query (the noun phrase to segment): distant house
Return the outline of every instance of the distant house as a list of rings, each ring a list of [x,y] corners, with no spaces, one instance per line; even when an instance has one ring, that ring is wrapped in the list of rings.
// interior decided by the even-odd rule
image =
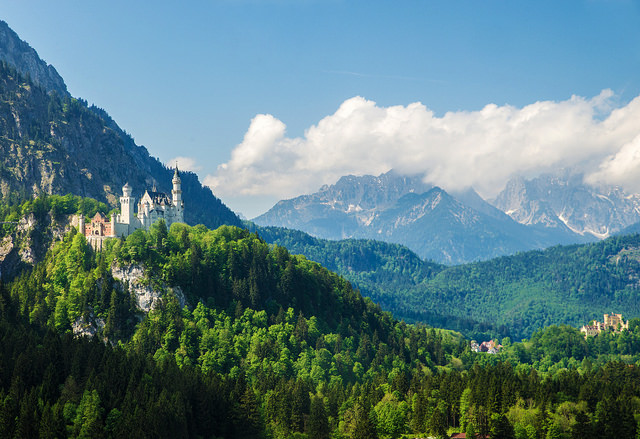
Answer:
[[[465,439],[467,438],[466,433],[455,433],[450,436],[450,439]],[[486,435],[487,436],[483,436],[479,434],[477,435],[476,435],[475,439],[490,439],[490,436]]]
[[[630,323],[624,321],[621,314],[604,314],[604,322],[594,321],[592,325],[583,325],[580,329],[581,332],[585,334],[585,337],[593,336],[597,335],[602,332],[607,330],[611,330],[615,332],[620,332],[623,330],[628,330],[628,324]]]
[[[480,352],[492,354],[497,354],[502,346],[498,342],[494,340],[489,340],[491,341],[486,341],[479,344],[475,341],[471,341],[471,350],[475,352]]]

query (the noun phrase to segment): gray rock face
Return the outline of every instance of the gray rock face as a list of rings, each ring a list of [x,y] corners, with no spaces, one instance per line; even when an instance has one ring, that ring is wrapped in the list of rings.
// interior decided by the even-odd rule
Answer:
[[[128,283],[130,294],[135,298],[138,309],[146,313],[154,309],[158,306],[165,289],[174,294],[178,300],[181,308],[185,306],[186,300],[182,290],[178,287],[169,288],[165,286],[159,290],[152,288],[148,282],[143,267],[135,264],[121,266],[114,263],[111,270],[114,279],[123,283]]]
[[[401,176],[391,171],[376,177],[369,175],[359,177],[351,175],[343,177],[334,185],[325,185],[316,193],[278,202],[273,208],[252,220],[258,225],[274,225],[302,230],[316,236],[331,239],[342,239],[364,235],[360,229],[368,229],[378,213],[392,206],[403,196],[409,193],[424,193],[432,187],[422,182],[421,178]]]
[[[431,187],[416,177],[407,177],[391,172],[379,176],[343,177],[335,185],[322,187],[317,193],[279,202],[271,210],[253,220],[259,225],[287,227],[301,230],[321,238],[330,239],[360,238],[373,239],[405,245],[422,257],[443,263],[452,264],[491,258],[526,250],[543,248],[554,244],[580,242],[585,239],[563,226],[550,231],[536,226],[526,226],[518,223],[503,212],[484,201],[474,190],[470,189],[452,195],[437,187]]]
[[[19,38],[19,37],[4,21],[0,20],[0,59],[15,66],[19,72],[25,75],[29,75],[32,81],[49,91],[55,91],[61,96],[68,95],[67,87],[63,80],[54,67],[40,59],[36,51],[27,43]]]
[[[76,321],[72,324],[72,328],[73,334],[77,337],[92,337],[97,334],[102,332],[105,326],[105,322],[102,318],[98,318],[91,312],[88,319],[87,319],[82,315],[76,319]]]
[[[21,218],[15,226],[10,226],[14,229],[0,240],[0,275],[5,280],[10,280],[20,272],[21,268],[32,266],[43,259],[47,251],[53,242],[60,239],[65,234],[69,232],[74,224],[75,215],[68,216],[64,215],[55,219],[48,213],[44,218],[42,222],[38,222],[33,213]]]
[[[640,195],[627,193],[619,187],[593,187],[584,183],[581,175],[553,175],[547,174],[528,180],[518,177],[509,181],[505,188],[492,202],[494,206],[503,211],[519,223],[527,225],[538,225],[548,228],[556,228],[567,227],[576,233],[585,236],[589,235],[598,238],[604,238],[640,221]]]
[[[0,178],[0,198],[23,199],[44,193],[53,194],[72,194],[91,197],[117,208],[122,186],[128,182],[134,189],[133,195],[139,197],[155,184],[160,192],[170,193],[173,170],[167,168],[157,159],[150,156],[146,148],[135,144],[134,140],[103,110],[69,96],[62,80],[53,68],[38,58],[37,53],[17,36],[5,23],[0,21],[0,59],[5,61],[0,67]],[[185,221],[190,224],[203,224],[211,228],[226,224],[241,226],[239,218],[214,196],[210,189],[201,184],[196,174],[182,171],[182,192],[186,204]],[[16,70],[30,76],[33,81],[44,87],[34,87],[21,75],[16,74]],[[58,96],[49,95],[47,90],[56,90]]]

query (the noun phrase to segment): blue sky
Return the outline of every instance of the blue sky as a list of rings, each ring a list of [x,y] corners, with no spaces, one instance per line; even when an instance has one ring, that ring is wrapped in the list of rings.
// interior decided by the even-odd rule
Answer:
[[[570,107],[592,112],[590,127],[608,116],[612,109],[625,109],[640,93],[640,2],[627,0],[545,1],[455,1],[237,0],[177,2],[8,1],[0,0],[0,16],[63,76],[71,93],[107,110],[118,123],[165,163],[178,156],[193,159],[198,173],[230,207],[251,217],[262,212],[278,199],[317,189],[322,184],[333,182],[339,173],[376,173],[392,167],[412,167],[382,153],[367,157],[368,138],[342,143],[355,131],[378,132],[399,119],[443,125],[446,115],[478,115],[489,104],[496,104],[503,123],[493,125],[498,132],[526,107],[543,102],[553,103],[555,112]],[[623,147],[633,144],[635,133],[620,129],[620,137],[603,139],[601,158],[593,173],[601,173]],[[562,163],[564,156],[531,169],[514,168],[483,190],[489,196],[508,176],[520,171],[534,173]],[[424,172],[427,179],[446,186],[446,174],[465,173],[465,169],[438,169],[433,165],[412,171]],[[394,135],[376,137],[380,149],[397,149],[396,156],[415,153]],[[316,162],[327,153],[349,163],[345,166]],[[414,141],[429,149],[436,138],[416,134]],[[455,138],[461,149],[473,147],[474,132],[467,139]],[[471,132],[477,122],[461,122],[459,137]],[[420,155],[420,159],[448,161],[441,153]],[[339,109],[351,119],[349,124],[335,123]],[[567,133],[580,132],[586,126],[578,124],[565,129]],[[319,137],[337,139],[330,145],[321,144]],[[274,156],[279,158],[266,165],[255,163]],[[282,173],[281,185],[269,184]],[[593,159],[595,153],[579,157],[581,161]],[[509,137],[501,147],[525,134]],[[316,132],[315,141],[306,136],[309,130]],[[257,138],[258,129],[271,134]],[[298,173],[286,174],[288,168],[298,168]],[[450,138],[436,148],[446,149]],[[481,143],[493,135],[485,131]],[[476,167],[484,155],[468,165]],[[421,110],[410,106],[421,102]],[[391,116],[388,109],[399,107]]]

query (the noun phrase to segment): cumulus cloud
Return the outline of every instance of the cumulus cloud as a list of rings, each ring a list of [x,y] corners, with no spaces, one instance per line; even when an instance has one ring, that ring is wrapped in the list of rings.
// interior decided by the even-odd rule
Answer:
[[[190,157],[179,156],[171,159],[166,165],[172,168],[177,165],[180,170],[196,172],[201,170],[202,168],[194,158]]]
[[[287,137],[285,123],[270,115],[257,115],[252,121],[242,143],[236,146],[228,162],[220,165],[215,175],[209,175],[204,180],[223,196],[255,196],[260,195],[288,198],[317,190],[323,184],[331,184],[345,174],[379,174],[392,169],[407,173],[424,175],[424,180],[450,190],[457,190],[472,186],[485,196],[493,196],[503,188],[507,180],[514,175],[530,176],[562,167],[571,167],[586,174],[590,180],[615,184],[637,183],[640,167],[640,97],[620,108],[613,108],[613,92],[605,90],[591,99],[576,96],[564,101],[541,101],[522,107],[488,105],[478,111],[449,112],[439,117],[421,103],[398,106],[382,107],[362,97],[355,97],[345,101],[338,110],[307,129],[302,137]]]
[[[589,175],[586,179],[589,183],[596,184],[611,184],[623,186],[629,190],[640,193],[640,134],[630,142],[623,145],[618,152],[606,158],[600,165],[599,170]]]

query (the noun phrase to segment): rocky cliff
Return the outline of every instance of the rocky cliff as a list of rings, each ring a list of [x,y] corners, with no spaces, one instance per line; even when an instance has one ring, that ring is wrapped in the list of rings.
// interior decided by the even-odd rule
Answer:
[[[16,67],[19,72],[26,76],[28,75],[32,81],[49,91],[56,91],[60,96],[64,96],[68,95],[67,87],[62,78],[53,66],[48,64],[40,59],[36,51],[27,43],[19,38],[19,36],[10,28],[6,22],[0,20],[0,59]]]
[[[154,184],[159,191],[170,193],[172,171],[150,155],[145,147],[136,145],[132,138],[115,123],[104,110],[88,106],[86,102],[69,96],[62,80],[53,69],[37,57],[37,53],[24,42],[2,21],[0,25],[0,149],[0,201],[12,203],[29,198],[39,193],[62,194],[71,193],[107,202],[112,207],[117,207],[122,186],[127,182],[133,187],[133,195],[138,198]],[[186,222],[193,224],[201,223],[213,228],[223,224],[241,225],[239,218],[214,196],[209,188],[202,185],[194,173],[182,172],[182,185]]]
[[[565,173],[555,174],[547,174],[528,180],[518,177],[509,181],[505,188],[492,203],[521,224],[534,225],[555,229],[568,228],[578,234],[598,238],[605,238],[622,230],[640,220],[640,195],[627,193],[619,187],[595,187],[585,184],[581,175]]]
[[[453,194],[424,183],[420,178],[403,176],[393,172],[377,176],[344,176],[334,185],[322,187],[318,192],[279,202],[266,213],[254,219],[255,224],[266,226],[276,226],[298,229],[318,237],[328,239],[360,238],[380,240],[405,245],[421,257],[448,264],[454,264],[497,257],[525,250],[542,248],[561,243],[583,242],[585,238],[574,233],[566,227],[554,229],[519,224],[503,212],[488,204],[472,189]]]
[[[14,224],[8,225],[9,233],[4,232],[0,233],[0,279],[9,280],[19,273],[23,268],[32,267],[38,262],[42,260],[53,242],[59,240],[77,224],[77,217],[72,215],[53,216],[50,212],[40,217],[30,213],[22,218]]]

